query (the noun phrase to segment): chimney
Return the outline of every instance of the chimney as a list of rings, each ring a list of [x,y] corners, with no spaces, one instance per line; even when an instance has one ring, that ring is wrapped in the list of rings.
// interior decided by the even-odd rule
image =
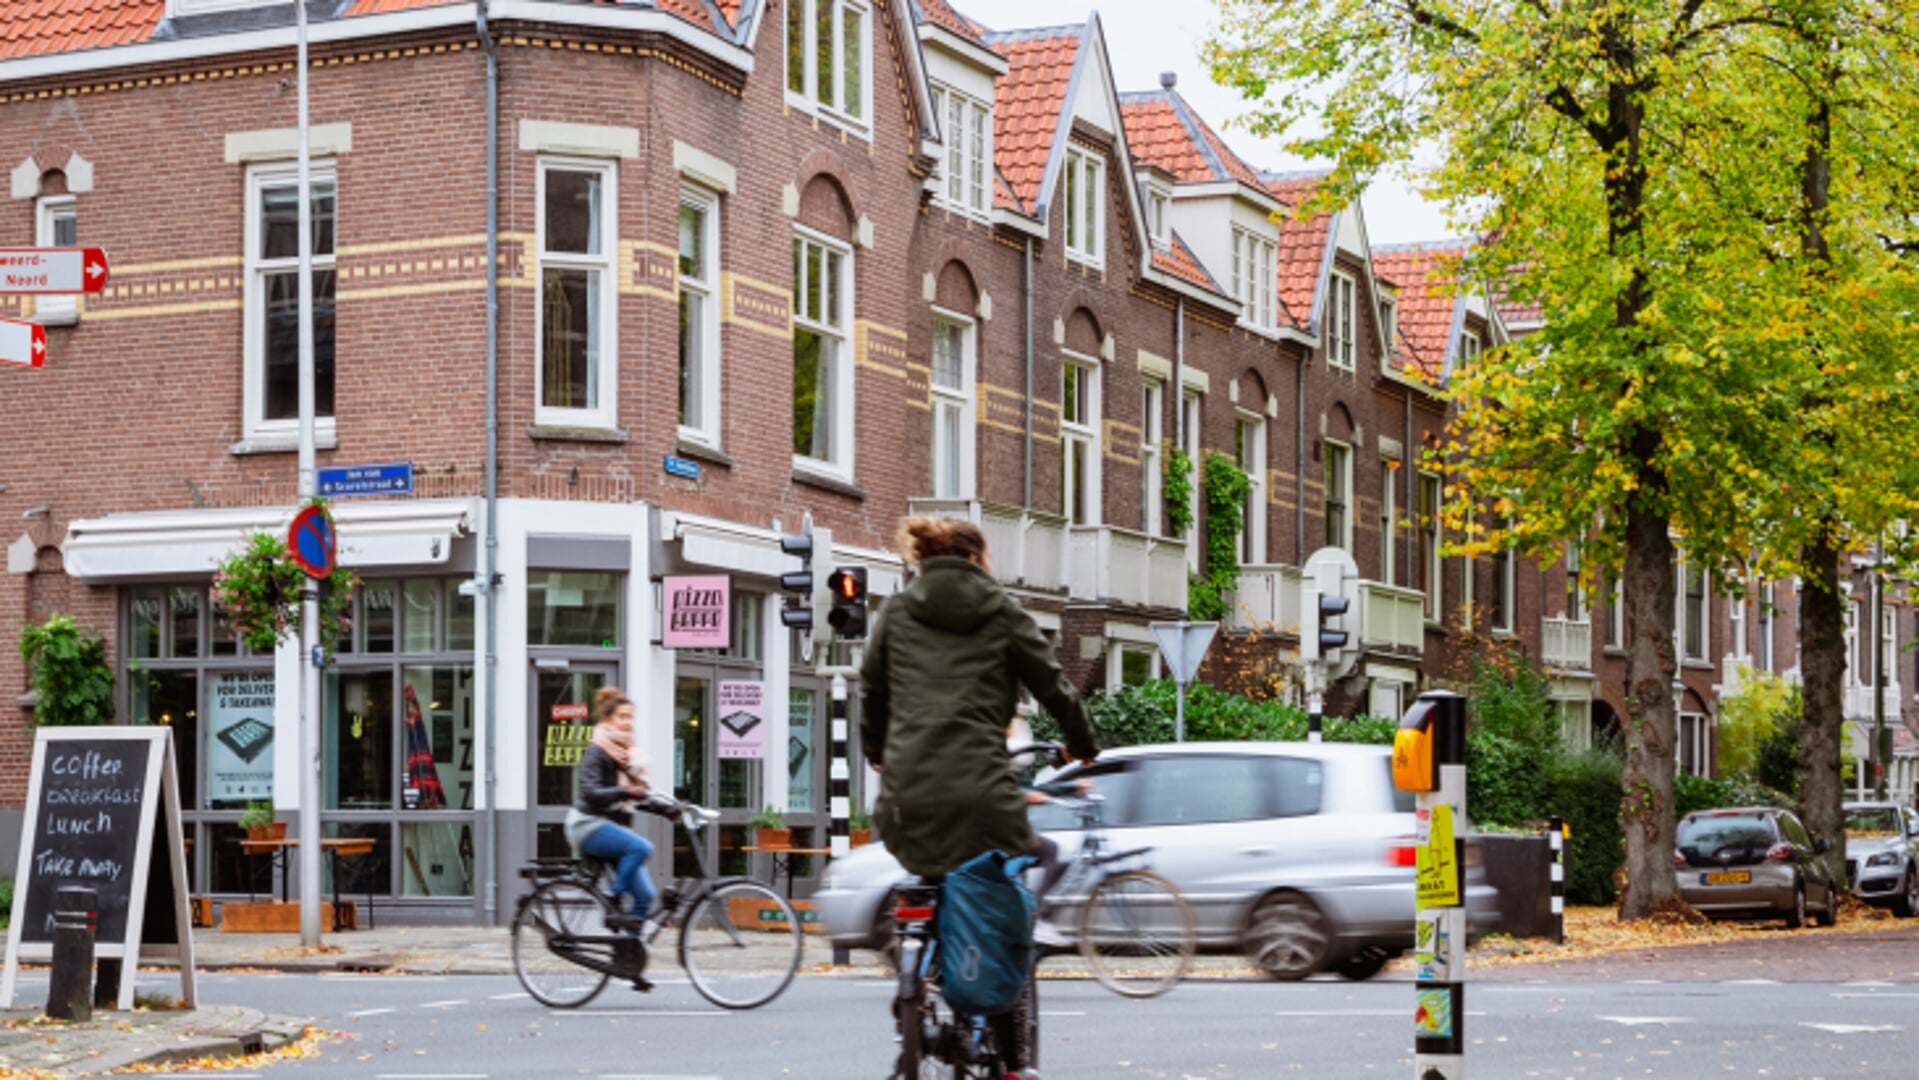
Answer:
[[[1177,73],[1170,71],[1165,71],[1160,74],[1159,79],[1159,83],[1163,90],[1171,91],[1175,88],[1177,81]]]

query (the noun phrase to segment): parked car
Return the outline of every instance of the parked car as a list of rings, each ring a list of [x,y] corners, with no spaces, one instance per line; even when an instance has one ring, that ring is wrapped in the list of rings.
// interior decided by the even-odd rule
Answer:
[[[1844,805],[1846,829],[1846,867],[1853,893],[1862,900],[1891,909],[1901,919],[1919,914],[1919,812],[1888,802],[1852,802]]]
[[[1810,910],[1821,925],[1833,925],[1837,917],[1839,891],[1820,856],[1832,849],[1824,837],[1815,841],[1794,814],[1782,809],[1757,807],[1708,810],[1689,814],[1678,823],[1676,860],[1681,898],[1704,915],[1727,918],[1783,918],[1790,929],[1804,926]]]
[[[1103,823],[1116,849],[1151,847],[1150,866],[1176,884],[1194,908],[1200,947],[1212,950],[1239,949],[1275,978],[1296,979],[1327,969],[1353,979],[1367,978],[1412,945],[1414,922],[1414,796],[1392,788],[1388,747],[1345,744],[1212,743],[1122,748],[1108,752],[1090,766],[1068,768],[1058,776],[1088,778],[1105,800]],[[893,936],[887,896],[905,872],[881,845],[871,845],[831,864],[814,902],[835,945],[885,949]],[[1072,858],[1080,843],[1080,820],[1064,807],[1043,805],[1031,809],[1035,827],[1060,843],[1062,858]],[[1482,929],[1496,917],[1493,891],[1469,864],[1466,882],[1469,921]],[[1056,925],[1071,931],[1075,897],[1057,897]]]

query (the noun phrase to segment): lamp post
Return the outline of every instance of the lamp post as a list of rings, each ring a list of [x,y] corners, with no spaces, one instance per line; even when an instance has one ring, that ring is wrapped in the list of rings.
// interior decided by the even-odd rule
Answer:
[[[311,189],[308,87],[308,20],[305,0],[295,0],[297,36],[297,283],[298,413],[298,496],[303,505],[316,494],[315,408],[316,400],[313,313]],[[314,579],[302,591],[299,672],[300,701],[299,720],[299,831],[300,924],[302,945],[310,947],[321,944],[320,889],[322,839],[320,835],[320,672],[316,664],[320,653],[317,594],[320,583]]]

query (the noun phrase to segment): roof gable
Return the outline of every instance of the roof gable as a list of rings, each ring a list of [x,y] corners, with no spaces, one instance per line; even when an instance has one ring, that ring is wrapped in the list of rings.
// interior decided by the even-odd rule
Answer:
[[[996,185],[996,204],[1031,217],[1044,219],[1044,191],[1055,149],[1071,125],[1066,103],[1082,57],[1085,25],[985,34],[983,43],[1008,59],[1009,71],[997,81],[994,112],[994,155],[1000,183]]]
[[[1392,280],[1400,286],[1396,304],[1397,343],[1391,361],[1397,370],[1434,385],[1441,384],[1449,368],[1453,347],[1465,314],[1465,297],[1452,295],[1458,259],[1465,253],[1464,245],[1454,242],[1384,245],[1374,249],[1373,262],[1377,276]]]
[[[1139,160],[1165,168],[1182,183],[1211,182],[1238,182],[1264,191],[1259,174],[1233,151],[1176,90],[1164,89],[1156,91],[1130,92],[1119,96],[1128,140]]]

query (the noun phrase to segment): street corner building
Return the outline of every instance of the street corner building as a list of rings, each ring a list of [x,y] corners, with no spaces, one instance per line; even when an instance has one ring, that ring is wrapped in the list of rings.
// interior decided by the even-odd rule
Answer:
[[[830,690],[780,619],[781,536],[809,515],[835,539],[814,566],[865,566],[876,605],[902,584],[894,526],[907,513],[971,519],[990,539],[994,572],[1032,613],[1083,690],[1143,681],[1161,673],[1149,623],[1184,616],[1208,525],[1202,463],[1217,454],[1246,478],[1225,628],[1279,657],[1295,652],[1302,563],[1328,545],[1357,560],[1359,664],[1329,697],[1330,712],[1395,715],[1491,636],[1548,666],[1569,736],[1584,743],[1624,713],[1623,607],[1576,590],[1577,547],[1550,565],[1441,556],[1440,478],[1422,466],[1449,419],[1443,391],[1455,364],[1538,327],[1538,316],[1450,280],[1458,247],[1373,238],[1359,209],[1304,214],[1318,178],[1248,164],[1168,81],[1112,69],[1098,15],[1068,27],[987,29],[941,0],[659,0],[652,4],[502,0],[334,0],[310,5],[312,290],[320,467],[343,475],[333,503],[341,563],[363,579],[322,688],[322,830],[375,842],[338,882],[395,921],[502,921],[525,859],[567,851],[562,825],[598,688],[627,689],[657,786],[719,808],[723,869],[754,870],[748,819],[778,807],[803,848],[826,845]],[[250,652],[211,602],[212,568],[252,533],[284,531],[296,507],[298,206],[293,8],[260,0],[44,0],[0,6],[0,246],[99,246],[113,262],[105,290],[85,297],[0,295],[0,315],[45,326],[45,367],[0,369],[0,626],[68,614],[109,642],[121,723],[170,725],[179,751],[195,893],[230,900],[262,887],[236,841],[249,802],[297,807],[297,647]],[[1710,772],[1717,701],[1748,668],[1790,673],[1798,661],[1791,582],[1737,604],[1682,572],[1681,766]],[[31,748],[29,675],[12,645],[0,649],[0,858],[12,859]],[[1913,718],[1919,614],[1897,589],[1884,607],[1888,716]],[[1919,746],[1901,726],[1899,791],[1910,791]],[[1852,672],[1868,671],[1868,626],[1854,618]],[[1871,694],[1858,674],[1849,716],[1871,717]],[[811,890],[821,865],[800,861],[798,891]],[[855,801],[877,787],[855,766]]]

